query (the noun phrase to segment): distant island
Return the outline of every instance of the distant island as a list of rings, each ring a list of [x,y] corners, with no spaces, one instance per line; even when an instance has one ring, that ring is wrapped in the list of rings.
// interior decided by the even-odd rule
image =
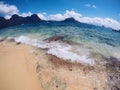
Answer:
[[[43,20],[41,20],[36,14],[30,15],[32,16],[23,17],[19,16],[15,14],[14,15],[13,14],[11,18],[7,20],[3,17],[0,17],[0,29],[3,28],[13,26],[24,24],[36,23],[43,22],[45,21]]]
[[[30,16],[24,17],[20,16],[16,14],[12,15],[13,16],[9,19],[5,19],[5,18],[0,16],[0,29],[13,26],[22,25],[26,24],[39,23],[45,23],[49,22],[53,23],[51,22],[62,23],[67,23],[72,24],[70,23],[74,24],[73,23],[82,27],[86,27],[90,28],[93,27],[104,28],[104,29],[107,27],[103,26],[98,26],[91,24],[83,23],[76,20],[72,17],[70,18],[66,18],[65,20],[59,21],[52,21],[50,20],[46,21],[48,20],[43,20],[39,18],[37,14],[34,14]],[[120,30],[116,30],[111,28],[107,28],[107,29],[111,29],[117,32],[119,32]]]

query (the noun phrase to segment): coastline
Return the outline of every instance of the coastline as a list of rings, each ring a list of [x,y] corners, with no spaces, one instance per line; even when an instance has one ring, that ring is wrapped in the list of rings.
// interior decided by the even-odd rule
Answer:
[[[108,83],[108,77],[104,67],[100,68],[102,67],[100,65],[92,67],[90,66],[86,66],[79,63],[73,62],[65,61],[52,55],[46,54],[45,50],[40,49],[23,44],[14,42],[15,41],[9,41],[5,40],[0,42],[0,86],[1,84],[0,89],[3,90],[28,90],[109,90]],[[110,67],[112,66],[107,66]]]

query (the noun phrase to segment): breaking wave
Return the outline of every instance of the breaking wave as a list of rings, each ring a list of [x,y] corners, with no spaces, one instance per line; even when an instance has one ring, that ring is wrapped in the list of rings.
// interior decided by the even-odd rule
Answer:
[[[85,54],[75,53],[74,50],[74,46],[72,46],[64,42],[58,41],[54,41],[50,42],[38,40],[36,39],[32,39],[28,37],[24,36],[21,36],[14,39],[16,40],[14,41],[23,43],[27,44],[40,48],[44,49],[48,49],[47,53],[50,54],[54,55],[65,60],[69,60],[79,62],[83,64],[84,64],[94,65],[95,64],[94,59],[89,57],[89,52],[83,53]]]

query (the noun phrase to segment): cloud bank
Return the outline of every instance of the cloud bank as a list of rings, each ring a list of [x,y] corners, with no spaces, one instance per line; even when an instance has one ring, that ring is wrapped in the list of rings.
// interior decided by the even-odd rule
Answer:
[[[1,1],[0,4],[0,14],[5,15],[6,19],[7,18],[14,14],[18,14],[19,11],[15,5],[13,5],[5,4],[5,3]]]
[[[19,16],[25,17],[30,16],[33,14],[30,12],[28,12],[26,13],[19,14]]]
[[[48,14],[44,12],[43,13],[39,13],[37,14],[39,18],[43,20],[47,20],[46,15]]]
[[[95,25],[108,27],[111,28],[118,30],[120,29],[120,23],[117,21],[111,18],[107,18],[109,17],[105,18],[95,17],[93,18],[82,16],[82,14],[78,13],[73,10],[69,11],[70,10],[65,10],[67,11],[63,14],[60,14],[50,15],[46,18],[48,18],[48,20],[52,20],[59,21],[63,20],[67,18],[70,18],[71,17],[80,22],[91,24]]]
[[[67,18],[71,18],[72,17],[76,19],[76,20],[80,19],[78,18],[82,16],[81,14],[74,11],[75,10],[68,11],[70,10],[66,10],[65,14],[62,15],[62,14],[49,15],[48,18],[48,20],[60,21],[66,19]]]

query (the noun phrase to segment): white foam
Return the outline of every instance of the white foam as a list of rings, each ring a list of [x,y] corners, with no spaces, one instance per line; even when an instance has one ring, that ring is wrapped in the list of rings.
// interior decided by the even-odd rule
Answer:
[[[119,61],[120,59],[120,46],[114,47],[111,46],[104,43],[95,42],[91,41],[87,42],[85,42],[84,46],[87,47],[92,47],[91,53],[92,52],[94,52],[102,55],[106,57],[112,57],[110,56],[117,58]]]
[[[8,40],[14,39],[14,37],[7,37],[7,41]]]
[[[29,37],[22,36],[15,38],[16,43],[17,42],[20,42],[31,45],[36,47],[43,48],[43,49],[48,48],[48,49],[47,53],[50,54],[54,55],[65,60],[69,60],[79,62],[83,64],[95,65],[94,64],[94,60],[90,58],[88,58],[89,55],[85,53],[83,54],[85,55],[80,55],[76,53],[72,52],[72,48],[74,48],[72,46],[66,43],[58,41],[47,43],[49,42],[42,41],[35,39],[30,39]]]
[[[0,40],[2,40],[2,37],[0,37]]]
[[[0,41],[2,41],[6,39],[5,37],[0,37]]]
[[[60,58],[62,58],[68,60],[79,62],[83,64],[84,64],[94,65],[94,60],[87,57],[87,55],[83,55],[81,56],[75,53],[68,51],[70,50],[66,50],[63,48],[54,48],[56,49],[52,48],[48,50],[48,53],[56,56]]]

